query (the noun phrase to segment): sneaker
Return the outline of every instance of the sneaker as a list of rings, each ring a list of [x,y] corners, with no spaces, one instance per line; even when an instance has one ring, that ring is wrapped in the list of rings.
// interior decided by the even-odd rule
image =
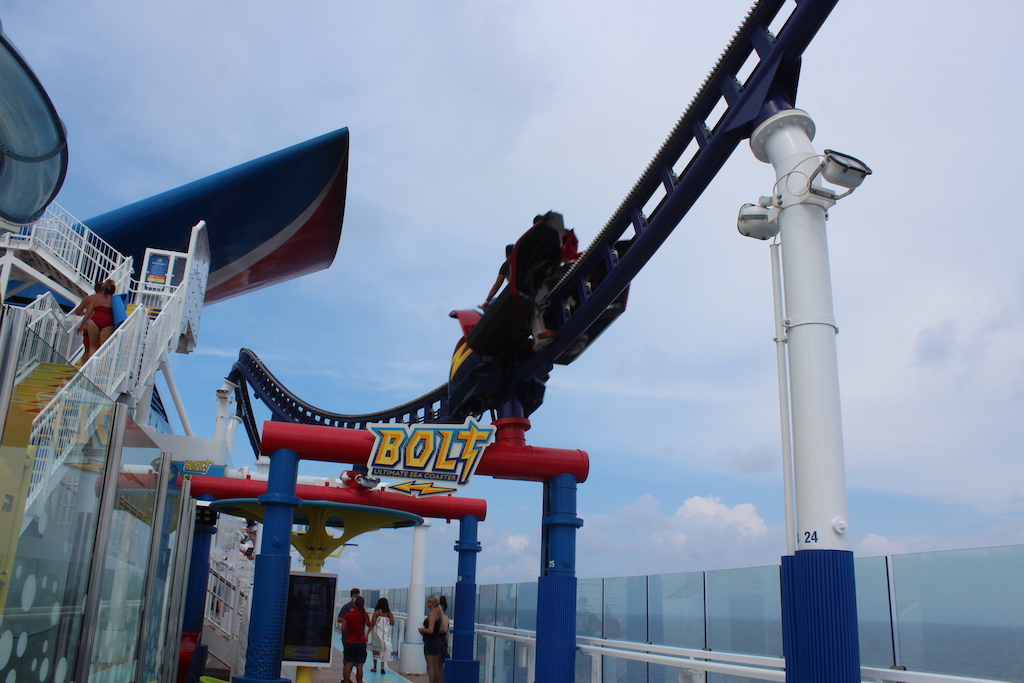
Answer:
[[[536,336],[531,349],[535,352],[541,352],[552,344],[557,337],[557,332],[550,330],[544,330]]]

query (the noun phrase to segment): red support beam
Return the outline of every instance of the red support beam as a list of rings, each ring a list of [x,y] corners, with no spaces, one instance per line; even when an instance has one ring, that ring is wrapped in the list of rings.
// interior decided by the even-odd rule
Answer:
[[[358,486],[348,487],[296,485],[296,496],[303,500],[314,501],[324,501],[371,506],[413,513],[422,517],[451,520],[471,515],[482,521],[486,518],[486,499],[466,498],[448,495],[440,496],[415,497],[383,490],[372,490]],[[267,491],[267,482],[263,480],[230,478],[202,475],[193,475],[191,481],[191,493],[194,498],[209,495],[219,500],[238,498],[257,498]]]
[[[531,422],[524,418],[502,418],[493,422],[497,429],[497,440],[485,449],[475,474],[504,479],[545,482],[561,474],[571,474],[580,482],[585,481],[589,473],[589,457],[586,451],[528,446],[525,442],[525,433]],[[261,443],[261,454],[268,455],[280,449],[291,449],[304,459],[366,466],[375,438],[369,431],[272,421],[265,421]]]

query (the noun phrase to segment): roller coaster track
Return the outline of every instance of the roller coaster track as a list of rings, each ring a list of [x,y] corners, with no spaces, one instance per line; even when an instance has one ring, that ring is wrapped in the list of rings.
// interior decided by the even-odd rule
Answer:
[[[227,379],[236,385],[235,394],[237,405],[236,414],[241,418],[255,453],[259,453],[259,431],[247,387],[251,387],[253,392],[271,411],[273,420],[306,424],[355,429],[364,429],[367,423],[387,422],[410,423],[444,423],[447,415],[447,383],[424,395],[397,407],[365,415],[347,415],[323,410],[301,400],[286,388],[251,350],[243,348]]]
[[[545,380],[559,356],[575,345],[618,297],[679,224],[740,143],[767,117],[795,105],[801,55],[839,0],[759,0],[752,8],[657,154],[591,244],[552,289],[546,301],[556,311],[559,323],[557,340],[545,350],[530,356],[506,374],[493,405],[518,400],[523,388]],[[358,428],[375,421],[443,422],[447,415],[446,384],[402,406],[368,415],[341,415],[321,410],[304,403],[284,388],[251,352],[243,349],[229,379],[240,382],[240,397],[247,381],[271,410],[275,420]],[[258,446],[258,437],[247,396],[238,403],[254,446]],[[785,5],[792,7],[784,22],[777,21]],[[783,24],[775,36],[769,27]]]
[[[754,5],[653,160],[586,251],[558,282],[546,300],[559,316],[558,338],[550,347],[519,365],[506,377],[495,401],[499,404],[517,396],[517,390],[536,378],[545,378],[556,360],[579,339],[622,292],[673,231],[739,145],[766,118],[795,104],[801,55],[836,4],[837,0],[803,0],[795,5],[776,37],[769,28],[787,3],[783,0],[762,0]],[[724,111],[716,121],[710,120],[725,104]]]

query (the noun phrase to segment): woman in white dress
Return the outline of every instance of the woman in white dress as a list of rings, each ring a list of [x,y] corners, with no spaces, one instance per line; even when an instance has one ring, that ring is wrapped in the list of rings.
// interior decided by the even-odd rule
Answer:
[[[391,630],[395,620],[387,599],[382,597],[378,601],[370,621],[371,641],[371,647],[374,663],[372,671],[376,671],[378,657],[380,660],[381,673],[385,671],[385,662],[390,661],[392,650]]]

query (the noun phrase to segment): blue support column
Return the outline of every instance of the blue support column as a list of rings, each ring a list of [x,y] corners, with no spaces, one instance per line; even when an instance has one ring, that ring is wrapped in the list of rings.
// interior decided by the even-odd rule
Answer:
[[[786,683],[797,683],[798,679],[796,662],[799,658],[796,648],[796,642],[795,595],[793,574],[794,570],[794,555],[786,555],[781,557],[780,575],[782,628],[783,636],[783,655],[786,662]]]
[[[287,683],[280,675],[284,641],[284,628],[290,567],[291,536],[294,510],[302,501],[295,495],[299,457],[293,450],[281,449],[270,455],[271,462],[267,492],[258,499],[265,509],[263,533],[260,552],[256,557],[253,594],[258,597],[252,601],[245,671],[244,675],[233,677],[234,683]]]
[[[861,679],[853,552],[842,550],[809,550],[796,550],[792,564],[792,601],[795,626],[795,661],[787,660],[787,683],[822,681],[834,681],[838,683],[858,683]]]
[[[209,561],[211,542],[216,532],[218,513],[206,507],[200,507],[197,511],[194,528],[188,579],[183,613],[182,630],[183,634],[201,634],[203,627],[207,585],[209,577]],[[195,683],[202,674],[205,662],[206,648],[196,635],[196,647],[191,658],[191,665],[188,672],[179,672],[179,680],[185,680],[189,683]]]
[[[469,515],[460,520],[460,537],[454,548],[458,553],[458,578],[455,590],[455,604],[452,657],[444,666],[446,683],[477,683],[480,679],[480,661],[473,658],[475,635],[476,603],[476,575],[477,554],[481,549],[477,534],[478,520],[475,516]]]
[[[544,514],[542,526],[542,566],[538,584],[537,628],[537,661],[542,664],[536,668],[536,683],[562,683],[575,679],[575,650],[576,640],[575,625],[577,582],[575,571],[575,543],[576,531],[583,523],[576,513],[576,479],[572,475],[563,474],[544,484]]]

